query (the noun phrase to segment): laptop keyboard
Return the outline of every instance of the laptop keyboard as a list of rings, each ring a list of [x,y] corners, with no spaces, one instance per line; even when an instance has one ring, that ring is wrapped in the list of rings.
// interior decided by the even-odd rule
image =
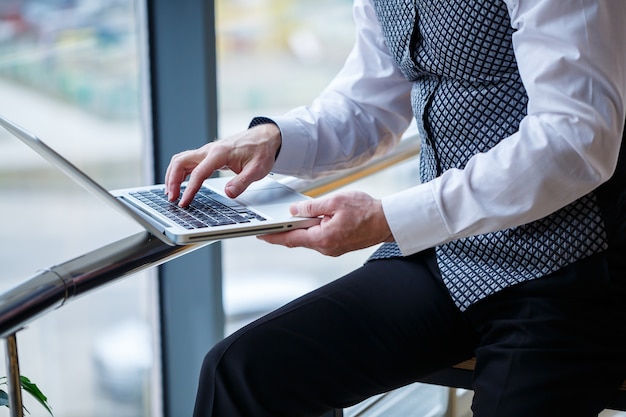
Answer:
[[[266,219],[249,209],[232,200],[224,197],[203,186],[198,192],[189,206],[184,208],[178,206],[177,202],[169,202],[162,188],[158,188],[130,193],[131,195],[181,226],[189,230],[207,227],[211,227],[241,223],[248,223],[254,219],[262,221]],[[181,187],[181,195],[185,188]]]

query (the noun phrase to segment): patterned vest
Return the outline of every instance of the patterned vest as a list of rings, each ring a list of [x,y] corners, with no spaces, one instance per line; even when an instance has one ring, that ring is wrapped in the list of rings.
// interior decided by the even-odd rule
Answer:
[[[528,99],[519,75],[511,42],[512,30],[506,4],[501,0],[373,0],[391,54],[406,78],[414,83],[411,100],[422,142],[420,161],[420,175],[422,183],[431,180],[449,168],[463,168],[472,155],[489,150],[501,140],[517,131],[521,119],[525,116]],[[522,226],[454,241],[436,248],[437,260],[445,283],[458,307],[463,310],[484,297],[515,284],[544,276],[586,256],[605,250],[611,240],[621,239],[621,236],[608,236],[606,221],[624,227],[624,181],[620,179],[589,194],[545,218]],[[375,259],[402,255],[395,244],[384,244],[371,256]]]

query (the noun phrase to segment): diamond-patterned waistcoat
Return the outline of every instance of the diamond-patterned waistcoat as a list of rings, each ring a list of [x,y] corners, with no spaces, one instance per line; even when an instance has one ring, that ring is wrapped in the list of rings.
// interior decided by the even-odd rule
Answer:
[[[422,183],[431,180],[449,168],[463,168],[472,155],[489,150],[501,140],[517,131],[521,119],[525,116],[528,99],[519,75],[511,42],[512,30],[505,3],[500,0],[459,1],[455,0],[374,0],[375,8],[391,53],[406,78],[414,83],[411,100],[422,142],[420,161],[420,175]],[[608,236],[609,224],[623,230],[624,181],[618,178],[547,217],[529,224],[488,234],[458,240],[436,247],[438,263],[445,283],[457,305],[463,310],[482,298],[515,284],[543,276],[582,258],[607,249],[609,244],[615,244],[620,235]],[[371,258],[401,256],[396,244],[384,244]],[[617,176],[621,172],[624,164],[620,164]]]

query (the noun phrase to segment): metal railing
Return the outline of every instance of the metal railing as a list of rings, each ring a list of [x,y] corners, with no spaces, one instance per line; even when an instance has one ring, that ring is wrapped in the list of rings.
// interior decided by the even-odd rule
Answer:
[[[180,246],[169,246],[146,232],[140,232],[97,249],[68,261],[39,272],[0,295],[0,337],[6,339],[7,384],[11,417],[23,417],[18,351],[16,334],[30,322],[51,311],[61,307],[73,298],[84,295],[111,282],[159,265],[213,243],[211,242]],[[311,196],[318,196],[375,173],[400,162],[416,156],[419,152],[419,141],[416,133],[406,136],[392,152],[384,156],[377,158],[358,168],[349,170],[317,180],[300,180],[292,178],[284,178],[280,181],[301,192]]]

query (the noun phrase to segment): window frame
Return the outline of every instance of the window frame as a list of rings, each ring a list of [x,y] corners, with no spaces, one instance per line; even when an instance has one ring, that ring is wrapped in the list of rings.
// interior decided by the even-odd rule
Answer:
[[[213,1],[171,0],[144,1],[147,24],[149,95],[152,141],[153,173],[157,181],[162,181],[171,156],[180,151],[199,147],[209,139],[217,137],[217,106],[215,17]],[[222,288],[221,246],[218,242],[160,266],[158,272],[163,412],[163,416],[170,417],[192,414],[201,364],[208,349],[223,337],[224,321]]]

